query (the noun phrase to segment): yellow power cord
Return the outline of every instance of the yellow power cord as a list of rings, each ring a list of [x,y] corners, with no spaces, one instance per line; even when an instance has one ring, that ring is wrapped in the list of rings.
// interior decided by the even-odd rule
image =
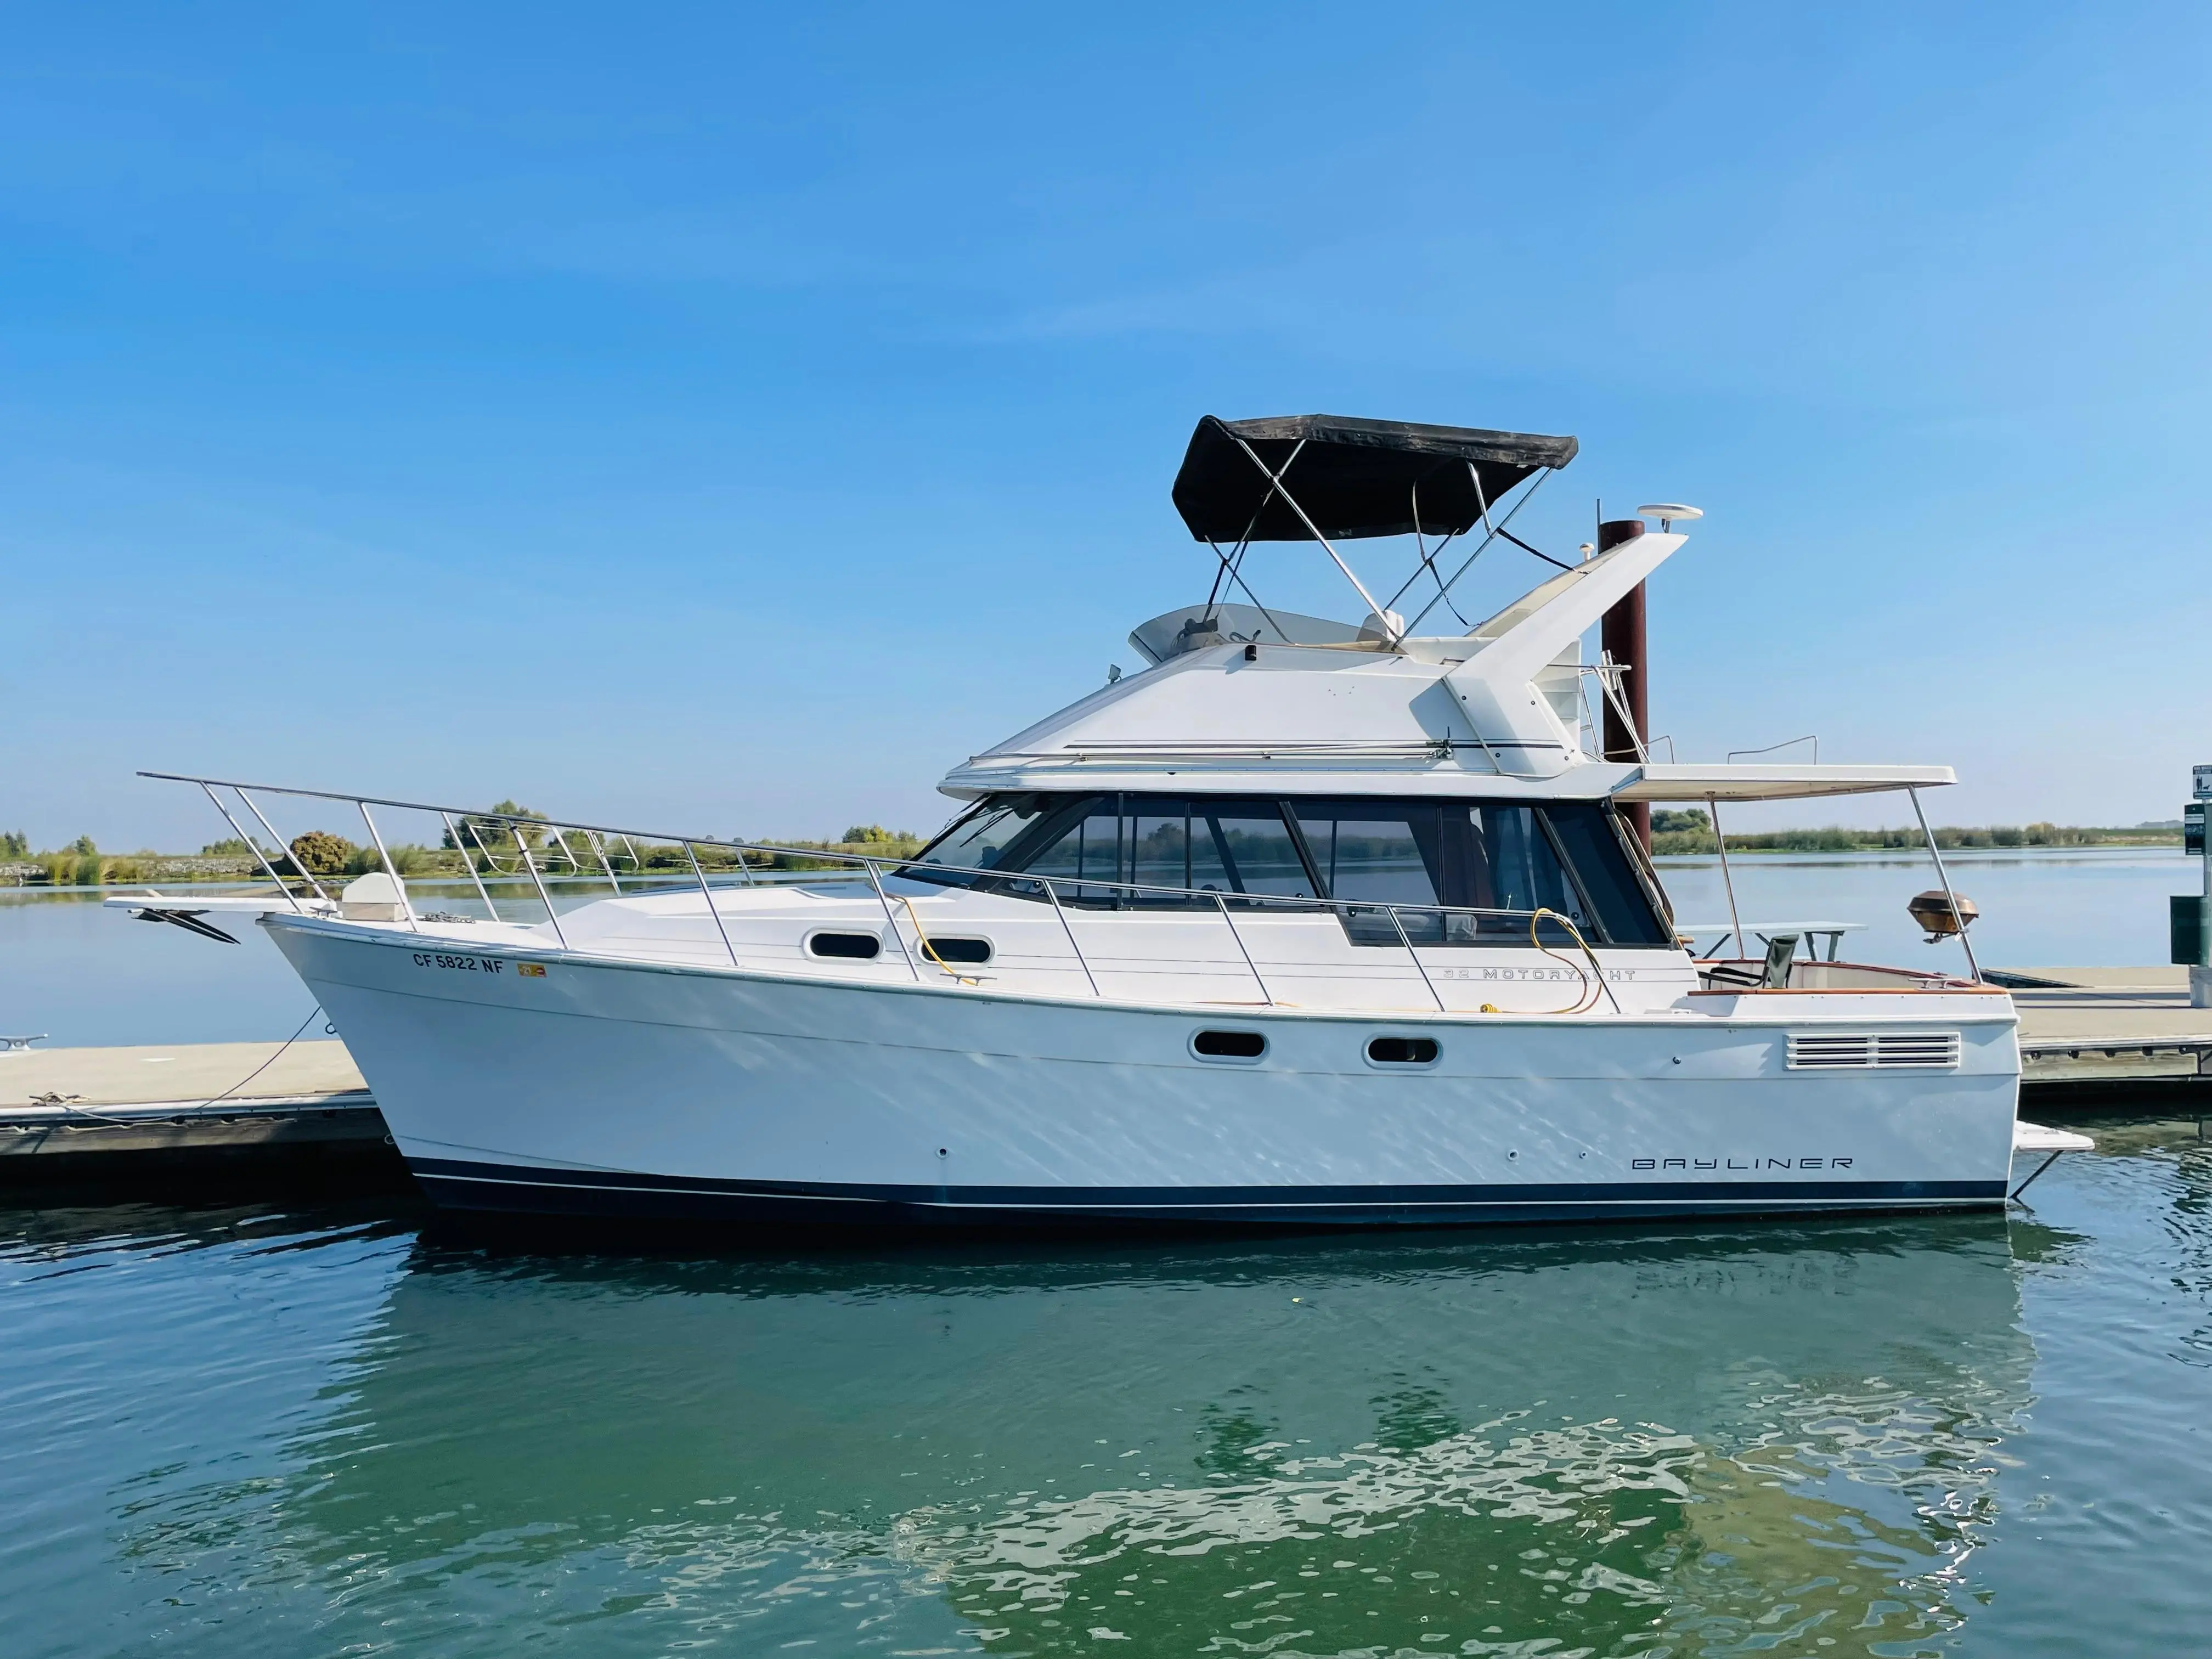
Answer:
[[[1572,967],[1583,981],[1583,988],[1575,1003],[1566,1007],[1534,1012],[1547,1014],[1580,1014],[1595,1007],[1601,992],[1613,1003],[1616,1013],[1621,1012],[1618,1001],[1603,979],[1602,970],[1593,951],[1571,918],[1548,908],[1540,907],[1531,913],[1530,927],[1531,944],[1541,952]],[[1538,933],[1539,921],[1547,915],[1560,922],[1590,963],[1590,971],[1586,973],[1579,963],[1543,945]]]
[[[979,987],[983,981],[981,977],[964,975],[940,957],[929,940],[909,898],[901,894],[900,902],[905,908],[913,925],[924,957],[963,984]]]

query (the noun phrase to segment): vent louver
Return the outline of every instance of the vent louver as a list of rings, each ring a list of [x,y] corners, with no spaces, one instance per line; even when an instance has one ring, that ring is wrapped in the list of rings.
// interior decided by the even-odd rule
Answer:
[[[1891,1033],[1793,1033],[1789,1036],[1787,1066],[1791,1069],[1956,1068],[1961,1059],[1961,1036],[1957,1031],[1923,1032]]]

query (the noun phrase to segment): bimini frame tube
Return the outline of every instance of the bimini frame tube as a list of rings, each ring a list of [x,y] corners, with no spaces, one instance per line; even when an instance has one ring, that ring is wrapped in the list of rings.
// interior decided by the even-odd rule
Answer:
[[[1709,815],[1712,822],[1720,864],[1729,904],[1732,927],[1739,959],[1746,958],[1747,953],[1724,839],[1717,811],[1717,798],[1708,795]]]
[[[1961,910],[1958,896],[1949,882],[1937,842],[1929,824],[1917,787],[1907,787],[1909,794],[1951,911],[1957,933],[1967,958],[1972,978],[1978,984],[1980,981],[1978,967],[1968,934],[1967,921]]]

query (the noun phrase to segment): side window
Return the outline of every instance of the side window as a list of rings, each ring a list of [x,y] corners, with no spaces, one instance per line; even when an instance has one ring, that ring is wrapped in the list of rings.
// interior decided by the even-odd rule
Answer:
[[[1425,803],[1350,799],[1295,801],[1294,809],[1328,896],[1340,900],[1371,900],[1388,904],[1435,906],[1440,903],[1442,852],[1438,834],[1440,808]],[[1447,920],[1432,911],[1397,912],[1379,908],[1346,908],[1339,913],[1355,944],[1401,945],[1401,933],[1415,945],[1446,942]]]
[[[1440,903],[1434,854],[1437,808],[1422,804],[1382,801],[1297,801],[1294,808],[1330,897],[1426,905]]]
[[[1674,946],[1670,929],[1655,911],[1622,847],[1609,811],[1594,802],[1555,803],[1543,809],[1607,940],[1616,945]]]
[[[1222,884],[1218,872],[1206,870],[1212,848],[1206,847],[1195,872],[1190,867],[1193,848],[1188,813],[1182,801],[1136,798],[1131,821],[1133,858],[1131,880],[1149,886],[1182,888],[1207,885],[1209,874],[1217,890]],[[1132,895],[1132,902],[1140,907],[1180,907],[1189,902],[1165,894],[1141,893]]]
[[[1062,903],[1111,906],[1120,896],[1112,885],[1085,885],[1091,881],[1107,884],[1122,879],[1122,823],[1115,798],[1107,795],[1076,803],[1061,819],[1048,825],[1034,854],[1008,860],[1024,872],[1059,878],[1058,896]],[[1042,896],[1042,888],[1030,890]],[[1026,884],[1015,883],[1016,891]]]
[[[1536,810],[1531,806],[1489,804],[1465,810],[1473,832],[1470,891],[1462,902],[1525,915],[1542,908],[1565,915],[1589,938],[1591,921],[1562,865]],[[1547,920],[1540,936],[1568,940],[1566,932]],[[1522,919],[1513,923],[1514,930],[1525,939],[1528,924]]]
[[[1312,880],[1279,807],[1273,802],[1228,800],[1215,802],[1194,801],[1193,835],[1203,834],[1212,844],[1212,855],[1227,878],[1225,884],[1231,891],[1305,898],[1316,897]]]

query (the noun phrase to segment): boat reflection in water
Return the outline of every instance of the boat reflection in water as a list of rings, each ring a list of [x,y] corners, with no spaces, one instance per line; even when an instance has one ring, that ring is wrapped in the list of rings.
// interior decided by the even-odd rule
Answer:
[[[1132,1653],[1714,1652],[1798,1633],[1841,1651],[1913,1651],[1972,1616],[1975,1547],[1990,1521],[2034,1355],[2020,1319],[2014,1253],[2038,1247],[2035,1228],[1964,1216],[1689,1236],[1267,1243],[1231,1248],[763,1262],[550,1260],[420,1243],[360,1362],[310,1443],[299,1501],[283,1506],[289,1559],[346,1586],[321,1634],[434,1644],[472,1620],[513,1648],[580,1620],[600,1652],[724,1639],[749,1652],[810,1640],[829,1651],[1093,1652],[1119,1637]]]

